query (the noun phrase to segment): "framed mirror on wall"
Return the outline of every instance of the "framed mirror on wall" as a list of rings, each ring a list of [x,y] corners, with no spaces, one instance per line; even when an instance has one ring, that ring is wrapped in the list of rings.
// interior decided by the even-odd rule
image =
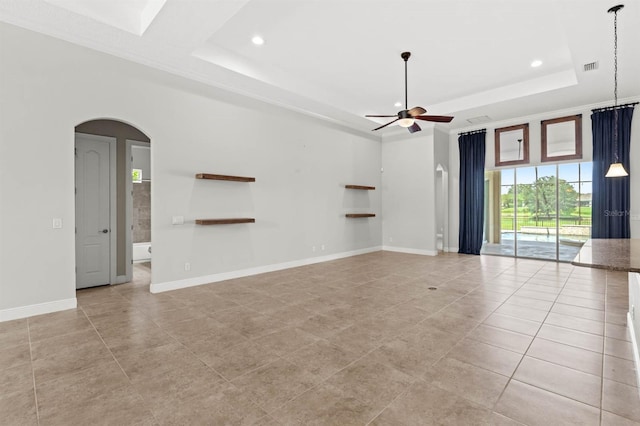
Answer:
[[[541,161],[545,162],[578,159],[582,159],[582,123],[581,114],[541,121]]]
[[[502,166],[525,164],[529,164],[529,128],[528,124],[517,125],[495,129],[495,167]]]

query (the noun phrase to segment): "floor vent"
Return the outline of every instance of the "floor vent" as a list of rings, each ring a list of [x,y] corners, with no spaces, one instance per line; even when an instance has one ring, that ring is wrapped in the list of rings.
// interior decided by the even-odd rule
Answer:
[[[593,61],[595,62],[588,63],[583,65],[583,69],[585,72],[590,71],[597,70],[598,68],[598,61]]]

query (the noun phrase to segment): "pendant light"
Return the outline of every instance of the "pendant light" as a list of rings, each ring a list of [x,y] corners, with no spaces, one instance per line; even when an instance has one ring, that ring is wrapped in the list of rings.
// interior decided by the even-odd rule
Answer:
[[[617,12],[622,9],[625,5],[617,5],[612,7],[608,11],[608,13],[614,13],[614,132],[613,136],[614,142],[614,161],[610,166],[605,176],[608,178],[629,176],[623,165],[619,160],[618,151],[618,121],[617,90],[617,75],[618,71],[617,58]]]

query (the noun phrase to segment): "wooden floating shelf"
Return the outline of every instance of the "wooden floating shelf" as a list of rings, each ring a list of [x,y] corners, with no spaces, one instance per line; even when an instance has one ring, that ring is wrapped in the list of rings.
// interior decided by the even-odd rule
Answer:
[[[225,219],[196,219],[195,222],[198,225],[223,225],[230,224],[251,223],[255,223],[255,218],[227,218]]]
[[[364,190],[375,190],[375,187],[373,186],[352,185],[345,185],[345,188],[349,189]]]
[[[366,213],[362,214],[346,214],[345,216],[348,218],[363,218],[374,217],[377,215],[370,213]]]
[[[195,174],[196,179],[219,180],[226,181],[249,182],[255,182],[255,177],[245,177],[237,176],[223,175],[203,173]]]

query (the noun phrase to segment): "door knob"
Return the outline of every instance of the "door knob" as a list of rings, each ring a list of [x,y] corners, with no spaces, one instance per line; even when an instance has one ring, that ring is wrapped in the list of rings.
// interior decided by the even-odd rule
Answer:
[[[103,229],[101,232],[106,234],[107,233],[110,231],[107,229]]]

